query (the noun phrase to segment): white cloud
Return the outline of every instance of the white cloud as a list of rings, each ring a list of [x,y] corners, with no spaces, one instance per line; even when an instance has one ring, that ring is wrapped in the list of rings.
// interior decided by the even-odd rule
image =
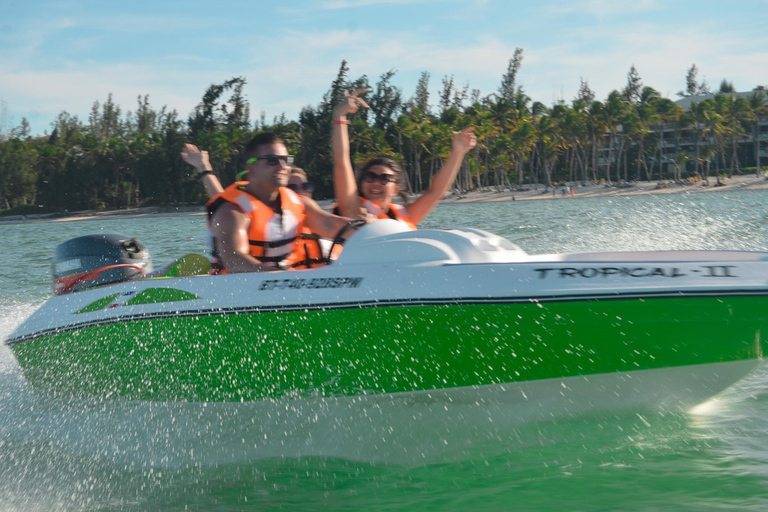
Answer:
[[[412,94],[421,71],[429,71],[433,77],[431,84],[435,89],[440,86],[440,78],[444,75],[455,75],[455,84],[462,86],[469,81],[472,88],[481,88],[486,94],[496,89],[509,59],[514,54],[514,47],[495,38],[484,38],[470,45],[466,44],[441,45],[430,41],[428,34],[369,31],[342,31],[300,33],[288,31],[265,47],[266,41],[249,41],[248,45],[253,48],[251,67],[239,73],[248,78],[249,84],[246,89],[254,111],[267,110],[268,118],[283,111],[294,118],[302,106],[318,104],[336,76],[342,59],[348,62],[350,80],[366,74],[371,84],[375,84],[381,74],[391,69],[397,70],[393,83],[402,88],[407,99]]]
[[[186,12],[173,15],[158,15],[121,13],[110,15],[96,14],[78,17],[76,21],[78,28],[89,30],[105,30],[109,32],[115,32],[144,34],[148,33],[152,34],[161,33],[166,34],[170,31],[199,30],[209,30],[213,23],[227,23],[217,15],[202,15]]]
[[[443,75],[453,75],[459,88],[467,82],[485,95],[496,90],[516,47],[524,48],[524,60],[518,79],[532,99],[550,104],[554,99],[573,99],[583,76],[602,100],[611,90],[623,88],[630,65],[635,64],[645,84],[672,98],[684,85],[685,72],[694,62],[713,87],[725,77],[741,90],[768,83],[766,71],[768,36],[729,31],[715,20],[705,23],[668,25],[635,21],[628,23],[597,23],[579,28],[548,25],[536,16],[511,20],[502,28],[477,32],[445,33],[447,22],[441,19],[401,28],[380,22],[379,29],[303,29],[301,24],[286,24],[287,28],[268,31],[205,33],[187,53],[162,54],[142,60],[128,56],[111,63],[78,60],[75,51],[54,62],[40,54],[40,47],[50,41],[38,32],[47,26],[48,34],[72,28],[74,23],[91,25],[96,20],[68,19],[29,27],[13,34],[16,42],[4,49],[0,67],[0,94],[17,119],[34,114],[33,130],[42,132],[61,109],[86,117],[94,100],[103,101],[110,92],[123,110],[135,109],[136,96],[149,94],[153,106],[169,105],[185,117],[199,101],[208,86],[238,75],[249,80],[244,92],[251,103],[253,119],[264,109],[269,120],[283,112],[294,120],[302,106],[318,104],[336,75],[342,58],[348,61],[351,79],[366,74],[372,84],[388,69],[398,70],[393,82],[409,98],[422,71],[430,72],[434,99]],[[166,16],[152,28],[164,37],[169,35],[158,27],[164,23],[180,27],[203,25],[207,20],[171,20]],[[97,41],[100,33],[84,31],[81,39],[70,39],[70,46],[84,50]],[[602,13],[611,8],[601,0],[582,1],[576,7]],[[376,4],[400,0],[343,0],[348,8]],[[142,16],[128,17],[121,30],[142,30]],[[656,9],[656,2],[646,1],[624,9]],[[334,18],[334,23],[324,22],[325,26],[346,27],[349,19]]]
[[[555,16],[565,16],[574,14],[579,15],[590,15],[599,18],[617,17],[623,15],[656,10],[660,9],[660,3],[656,0],[641,0],[627,1],[605,0],[583,0],[579,1],[570,1],[563,5],[548,5],[544,7],[544,12],[548,13]]]
[[[340,9],[357,8],[378,5],[385,5],[394,4],[398,5],[422,3],[437,1],[435,0],[332,0],[322,3],[322,9]]]
[[[0,71],[0,90],[17,123],[21,117],[30,118],[34,132],[43,132],[62,109],[85,119],[94,101],[103,102],[110,93],[124,112],[135,109],[137,96],[149,94],[151,104],[158,109],[164,105],[177,110],[183,119],[201,99],[203,93],[212,80],[210,72],[188,72],[184,73],[161,66],[123,64],[97,65],[87,63],[79,66],[70,66],[65,69],[15,72],[7,73]]]
[[[766,52],[749,51],[753,47],[766,47],[768,36],[758,40],[744,34],[719,30],[719,38],[711,38],[711,27],[699,26],[670,31],[651,25],[638,24],[619,28],[595,28],[572,30],[565,39],[579,43],[538,48],[527,54],[523,64],[523,72],[526,88],[531,95],[542,94],[548,100],[562,90],[564,99],[569,100],[575,96],[579,85],[579,77],[583,77],[597,93],[598,98],[605,98],[610,91],[624,87],[630,66],[635,65],[645,85],[653,87],[663,95],[675,98],[676,92],[684,88],[686,71],[694,62],[700,70],[700,79],[706,76],[710,84],[716,86],[722,78],[732,79],[738,88],[745,90],[767,81],[764,65]],[[601,50],[593,49],[600,44]]]
[[[15,58],[26,66],[30,58],[34,59],[38,50],[56,34],[64,30],[69,29],[76,24],[73,20],[67,18],[48,21],[34,20],[28,25],[17,26],[3,32],[0,48],[4,55],[3,60],[6,64]]]

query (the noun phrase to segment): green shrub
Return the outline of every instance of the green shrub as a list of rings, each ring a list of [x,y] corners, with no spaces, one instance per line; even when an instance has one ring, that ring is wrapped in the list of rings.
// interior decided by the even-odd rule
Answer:
[[[0,216],[10,216],[27,215],[45,213],[44,209],[36,205],[21,205],[12,208],[0,211]]]

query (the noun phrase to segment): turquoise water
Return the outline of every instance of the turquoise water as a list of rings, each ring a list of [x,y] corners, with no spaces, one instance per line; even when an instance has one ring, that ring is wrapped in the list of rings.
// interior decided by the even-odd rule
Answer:
[[[444,425],[446,449],[434,454],[425,448],[435,442],[429,428],[408,437],[414,458],[400,461],[383,460],[384,447],[371,446],[365,457],[341,458],[317,454],[342,451],[331,435],[314,438],[310,447],[305,433],[313,421],[288,401],[275,403],[268,409],[246,404],[222,408],[211,405],[136,404],[53,400],[37,395],[26,386],[7,347],[0,347],[0,510],[441,510],[597,511],[764,510],[768,507],[768,371],[758,372],[730,389],[706,413],[649,416],[632,413],[588,415],[511,427],[497,424],[468,430]],[[422,227],[471,226],[504,235],[530,253],[630,250],[693,249],[768,250],[768,191],[742,191],[726,193],[441,205]],[[0,269],[0,337],[4,338],[50,294],[50,259],[57,244],[71,237],[98,232],[119,232],[139,237],[149,247],[157,268],[184,253],[206,251],[202,215],[34,224],[0,225],[4,249]],[[256,456],[242,447],[259,441],[253,433],[282,414],[280,435],[286,448]]]

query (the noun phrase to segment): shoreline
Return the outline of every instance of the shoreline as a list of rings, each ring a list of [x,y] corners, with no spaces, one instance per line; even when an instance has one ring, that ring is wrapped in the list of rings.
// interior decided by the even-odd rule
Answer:
[[[455,204],[509,201],[552,200],[576,200],[580,198],[610,197],[639,195],[693,193],[704,193],[739,190],[768,190],[768,179],[751,175],[740,175],[722,181],[723,186],[714,186],[715,179],[710,178],[710,185],[694,184],[679,184],[668,182],[651,181],[634,182],[623,186],[607,186],[602,184],[582,186],[578,184],[572,188],[573,195],[563,193],[565,187],[559,186],[546,192],[544,185],[538,185],[538,189],[534,189],[532,185],[527,185],[525,190],[506,190],[497,191],[490,188],[484,191],[473,191],[460,196],[450,195],[441,200],[441,204]],[[197,206],[165,207],[144,207],[105,211],[91,210],[66,213],[0,217],[0,225],[13,224],[46,223],[90,220],[151,217],[192,216],[205,214],[204,205]],[[323,207],[329,207],[334,202],[329,200],[317,201]],[[662,187],[661,183],[668,184]]]
[[[752,175],[735,176],[729,179],[721,180],[722,186],[715,186],[716,180],[710,177],[709,185],[695,184],[679,184],[668,181],[634,182],[621,186],[609,186],[602,184],[582,186],[578,184],[573,188],[572,184],[573,195],[563,193],[565,186],[556,187],[546,192],[544,185],[539,185],[537,190],[531,185],[525,185],[526,190],[513,191],[509,190],[497,191],[471,192],[462,196],[448,196],[441,202],[446,203],[459,203],[490,202],[520,200],[551,200],[574,199],[589,197],[610,197],[640,195],[692,193],[706,193],[739,190],[768,190],[768,179]]]

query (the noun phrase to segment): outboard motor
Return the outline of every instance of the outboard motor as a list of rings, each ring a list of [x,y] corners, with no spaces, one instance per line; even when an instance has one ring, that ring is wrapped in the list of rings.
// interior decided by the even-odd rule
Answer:
[[[98,234],[74,238],[60,244],[55,251],[53,266],[53,286],[55,294],[60,295],[99,286],[138,279],[152,272],[153,268],[148,250],[138,239],[118,234]]]

